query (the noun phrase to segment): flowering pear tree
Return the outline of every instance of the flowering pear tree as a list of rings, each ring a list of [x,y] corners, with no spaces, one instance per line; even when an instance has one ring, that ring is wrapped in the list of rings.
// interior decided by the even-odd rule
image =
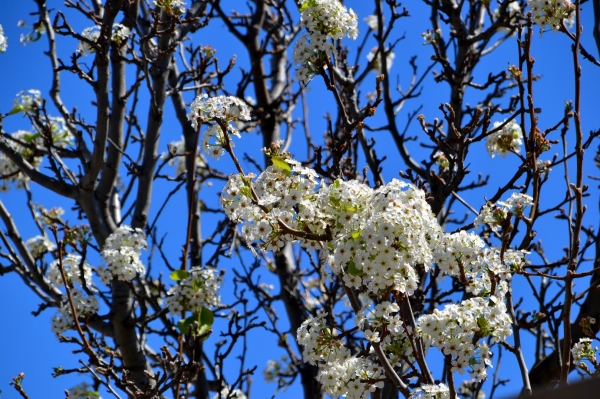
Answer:
[[[17,93],[10,109],[0,109],[0,189],[8,196],[24,195],[36,234],[0,198],[0,275],[14,273],[41,302],[34,315],[49,322],[58,342],[76,355],[72,365],[56,367],[53,375],[85,374],[81,384],[68,390],[68,397],[193,398],[297,397],[312,398],[490,398],[506,385],[525,395],[568,383],[575,370],[584,378],[600,377],[596,345],[600,312],[600,239],[598,235],[598,191],[590,186],[600,159],[589,154],[598,147],[600,125],[585,86],[598,81],[600,66],[587,27],[600,44],[599,1],[538,0],[425,1],[421,2],[320,0],[229,2],[214,0],[121,0],[65,1],[64,8],[50,9],[44,0],[31,0],[31,20],[22,21],[21,45],[43,44],[50,79],[47,91],[29,87]],[[552,85],[535,59],[540,44],[556,41],[570,99],[540,98],[537,93]],[[16,369],[11,386],[26,399],[31,372]],[[8,60],[15,41],[0,24],[0,57]],[[48,190],[62,198],[64,206],[47,208],[42,201]],[[267,364],[258,364],[253,354],[257,347],[273,355]],[[235,56],[225,61],[218,57],[219,46],[235,48]],[[508,380],[502,373],[504,361],[516,365]],[[560,101],[562,113],[542,114],[542,107],[554,108]],[[563,252],[542,243],[556,236]],[[84,106],[72,92],[91,100]],[[314,109],[326,116],[316,123]],[[80,87],[65,87],[74,79]]]

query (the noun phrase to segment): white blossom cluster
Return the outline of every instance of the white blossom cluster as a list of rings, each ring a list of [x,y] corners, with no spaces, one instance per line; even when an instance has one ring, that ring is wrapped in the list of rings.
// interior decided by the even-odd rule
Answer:
[[[115,43],[119,45],[124,43],[130,36],[131,32],[129,28],[123,25],[118,23],[114,23],[112,28],[111,35],[111,40]],[[100,26],[96,25],[94,26],[85,28],[82,32],[82,36],[92,42],[96,42],[100,35]],[[80,41],[78,45],[77,52],[82,55],[87,55],[91,54],[95,52],[95,50],[91,44],[85,41]]]
[[[286,242],[298,242],[303,246],[321,249],[325,265],[348,286],[360,289],[364,305],[353,320],[367,342],[380,344],[393,367],[400,367],[403,362],[415,362],[411,337],[422,336],[427,348],[435,346],[452,359],[452,372],[463,373],[468,368],[477,381],[485,380],[492,353],[483,338],[491,337],[491,343],[503,341],[511,334],[511,322],[502,299],[507,292],[512,274],[523,265],[525,252],[508,249],[501,254],[500,248],[486,248],[482,239],[475,234],[463,231],[451,234],[443,232],[428,204],[423,191],[410,184],[395,179],[387,184],[374,189],[356,180],[348,181],[338,179],[329,184],[319,179],[315,171],[279,152],[280,144],[275,144],[266,152],[273,164],[258,176],[237,174],[231,175],[221,194],[221,205],[228,217],[242,226],[241,233],[248,243],[258,242],[263,250],[279,251]],[[345,345],[345,339],[325,324],[326,314],[308,319],[297,331],[297,340],[303,348],[303,360],[319,366],[319,380],[332,397],[366,397],[377,385],[372,383],[385,373],[370,357],[356,357]],[[466,291],[475,297],[420,318],[415,332],[405,325],[396,303],[372,301],[394,291],[411,295],[418,286],[417,266],[427,271],[433,264],[438,268],[440,277],[450,276],[465,286]],[[500,204],[516,213],[531,202],[523,195],[517,195]],[[422,387],[420,395],[445,388]]]
[[[0,53],[4,53],[6,51],[7,47],[7,39],[4,35],[3,28],[1,24],[0,27]]]
[[[184,6],[187,4],[181,0],[153,0],[153,5],[161,9],[166,13],[170,15],[178,16],[184,14],[186,10]]]
[[[575,363],[578,363],[585,359],[596,361],[596,353],[598,349],[597,347],[592,347],[592,338],[581,338],[578,342],[574,344],[571,350],[572,355]]]
[[[10,147],[32,166],[37,169],[42,162],[44,154],[48,152],[47,145],[40,132],[41,131],[51,134],[52,146],[58,148],[65,148],[72,145],[73,141],[73,137],[66,128],[64,119],[61,117],[56,117],[48,116],[43,127],[34,125],[30,131],[20,130],[10,135],[6,142]],[[15,184],[16,188],[23,188],[28,181],[28,177],[20,171],[20,168],[4,153],[0,153],[0,192],[5,192],[9,190],[11,184]],[[22,113],[26,114],[41,106],[42,102],[41,91],[34,89],[24,91],[20,91],[17,95],[12,107],[10,114]],[[51,132],[46,132],[49,126]]]
[[[40,23],[34,25],[28,33],[20,35],[20,43],[24,46],[37,41],[42,37],[42,35],[46,33],[46,28],[44,24]],[[17,23],[17,26],[22,27],[26,27],[26,23],[23,19]]]
[[[434,260],[441,272],[441,276],[451,276],[464,283],[466,291],[474,295],[481,295],[495,290],[494,294],[505,294],[508,289],[508,282],[512,278],[512,273],[524,263],[524,252],[509,249],[505,250],[502,261],[499,248],[485,248],[485,243],[478,235],[466,233],[464,230],[456,233],[440,235],[434,247]]]
[[[441,37],[441,29],[431,30],[429,29],[424,32],[421,35],[423,39],[423,45],[435,45],[437,41],[437,39]]]
[[[233,96],[221,96],[209,97],[206,93],[195,98],[190,107],[188,118],[194,128],[198,129],[200,123],[216,122],[217,119],[227,126],[227,134],[239,136],[239,131],[230,123],[236,121],[247,121],[251,120],[250,111],[246,103],[242,100]],[[224,153],[223,145],[227,142],[220,125],[217,123],[213,123],[211,127],[204,132],[203,138],[201,146],[206,154],[218,160]],[[231,142],[232,147],[235,143]]]
[[[293,50],[293,61],[295,65],[299,65],[296,76],[302,85],[306,86],[315,75],[319,73],[320,69],[326,67],[325,59],[333,55],[335,47],[329,40],[336,40],[341,39],[345,36],[355,40],[358,36],[358,25],[357,16],[352,9],[348,10],[337,0],[300,0],[301,24],[308,31],[300,37]]]
[[[378,25],[379,27],[378,20],[378,16],[373,14],[366,17],[362,20],[369,26],[370,29],[374,31],[378,31]]]
[[[33,133],[21,130],[11,134],[12,140],[6,140],[6,142],[11,148],[25,159],[33,167],[38,168],[42,159],[40,156],[36,156],[34,149],[43,144],[38,134],[36,140]],[[0,192],[6,192],[10,189],[10,185],[13,184],[18,188],[24,188],[29,179],[11,159],[4,153],[0,151]]]
[[[509,3],[506,10],[507,11],[508,21],[512,24],[517,22],[517,17],[521,12],[521,8],[517,0],[507,0]],[[496,8],[493,13],[494,19],[500,18],[500,9]],[[509,30],[505,25],[500,29],[505,32]]]
[[[107,238],[101,254],[108,266],[102,265],[95,270],[104,284],[109,285],[113,279],[125,281],[131,281],[138,274],[144,274],[145,268],[140,259],[142,249],[147,249],[146,237],[144,232],[140,228],[134,229],[128,226],[121,226]]]
[[[189,272],[189,276],[182,280],[169,291],[166,304],[171,314],[180,314],[186,311],[189,311],[196,314],[201,312],[202,308],[213,308],[221,305],[220,297],[218,292],[222,283],[222,277],[220,273],[214,269],[208,268],[193,267]]]
[[[533,200],[531,196],[521,193],[513,193],[510,198],[505,201],[499,201],[495,204],[485,204],[474,222],[474,227],[478,227],[482,223],[488,224],[494,231],[497,231],[498,227],[502,224],[510,212],[516,217],[522,216],[525,208],[533,205]]]
[[[512,152],[519,153],[523,136],[521,128],[515,121],[509,122],[500,130],[487,136],[486,143],[486,148],[491,157],[494,158],[496,154],[500,154],[504,158],[508,153]],[[493,126],[493,130],[505,123],[496,121]]]
[[[80,255],[67,254],[62,260],[62,267],[69,286],[78,285],[83,287],[83,281],[85,281],[85,286],[90,287],[92,283],[92,269],[88,262],[82,260]],[[64,286],[64,282],[61,274],[59,260],[57,259],[51,263],[48,272],[48,279],[58,288]]]
[[[291,173],[284,173],[275,166],[268,167],[252,184],[259,201],[254,200],[248,182],[240,175],[231,176],[222,193],[221,204],[226,213],[232,220],[243,224],[242,233],[247,241],[262,240],[264,249],[277,251],[287,242],[299,239],[287,233],[286,228],[325,235],[327,228],[332,231],[331,252],[329,264],[333,273],[341,275],[348,286],[358,287],[364,284],[372,294],[377,294],[389,287],[410,294],[416,289],[417,277],[412,265],[423,264],[428,269],[432,260],[432,252],[428,241],[439,234],[440,228],[425,199],[424,192],[396,179],[375,190],[359,182],[337,180],[328,187],[323,181],[317,186],[316,171],[301,166],[294,161],[286,160],[291,168]],[[300,243],[306,246],[316,246],[317,242],[300,238]]]
[[[225,386],[225,387],[221,389],[221,391],[215,394],[212,398],[213,399],[244,399],[248,398],[246,396],[241,390],[237,389],[232,389],[229,387]]]
[[[28,249],[32,255],[36,259],[41,257],[45,254],[52,251],[56,250],[56,245],[50,240],[44,236],[39,235],[28,239],[25,244]]]
[[[441,383],[436,385],[424,384],[414,390],[409,397],[409,399],[451,399],[450,394],[449,388],[445,384]]]
[[[451,372],[458,372],[462,375],[469,366],[471,377],[479,381],[485,380],[487,376],[487,366],[491,364],[491,352],[487,343],[478,340],[491,336],[491,342],[502,342],[512,333],[510,316],[507,314],[504,302],[494,295],[488,298],[476,297],[464,301],[459,304],[449,304],[442,310],[435,309],[432,314],[421,316],[417,322],[417,330],[427,346],[437,347],[446,356],[450,356],[452,365]]]
[[[25,113],[30,112],[34,107],[40,107],[42,103],[42,99],[41,92],[36,89],[30,89],[28,90],[24,90],[19,92],[13,102],[13,108],[10,112],[21,112]]]
[[[72,300],[78,317],[82,317],[97,312],[99,308],[99,303],[95,296],[91,296],[81,289],[85,280],[86,287],[91,288],[91,268],[89,264],[81,259],[79,255],[68,254],[61,260],[56,260],[51,263],[48,272],[48,278],[52,284],[58,288],[64,286],[64,281],[60,269],[60,262],[62,262],[62,267],[69,286]],[[67,294],[63,294],[60,307],[52,319],[52,330],[58,335],[63,333],[72,327],[75,321],[73,315],[72,309]]]
[[[569,27],[573,25],[575,17],[575,6],[570,0],[529,0],[528,5],[531,9],[534,23],[540,25],[542,33],[547,25],[554,31],[558,31],[561,27],[562,21],[565,20],[566,25]]]
[[[333,398],[343,396],[348,399],[361,398],[367,398],[377,388],[382,388],[384,383],[380,380],[385,378],[385,372],[381,367],[366,357],[353,356],[336,332],[327,327],[325,321],[327,313],[321,313],[316,317],[307,319],[297,331],[297,339],[303,350],[303,360],[314,365],[319,365],[319,372],[317,378],[322,385],[325,392]]]
[[[62,305],[52,318],[52,330],[58,335],[63,333],[73,327],[74,321],[72,310],[70,303],[68,300],[67,295],[63,295]],[[83,317],[96,312],[99,310],[99,303],[95,296],[89,296],[83,291],[79,289],[71,289],[70,292],[78,317]]]

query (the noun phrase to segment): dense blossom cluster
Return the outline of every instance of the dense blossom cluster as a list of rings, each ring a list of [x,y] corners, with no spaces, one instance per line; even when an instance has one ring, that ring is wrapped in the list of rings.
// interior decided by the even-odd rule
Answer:
[[[10,113],[22,112],[25,113],[32,111],[35,106],[37,108],[41,106],[42,102],[42,98],[40,90],[35,89],[30,89],[21,91],[17,94],[15,99],[13,102],[13,108]]]
[[[153,5],[161,9],[166,13],[170,15],[178,16],[184,14],[186,10],[184,6],[187,4],[181,0],[153,0]]]
[[[382,368],[367,357],[354,357],[335,331],[326,326],[326,313],[321,313],[316,317],[307,319],[297,331],[297,339],[303,350],[303,360],[314,365],[319,365],[318,381],[322,384],[324,390],[333,398],[344,396],[349,399],[360,398],[367,398],[377,388],[382,388],[384,383],[380,380],[385,379],[385,373]]]
[[[331,186],[321,182],[317,187],[316,172],[289,160],[292,172],[284,173],[275,166],[268,167],[252,184],[258,199],[253,199],[248,180],[240,175],[233,175],[225,186],[221,199],[223,209],[232,220],[243,223],[242,233],[249,242],[262,240],[266,250],[278,250],[285,242],[295,240],[286,228],[324,234],[328,228],[332,233],[331,250],[329,264],[333,273],[341,275],[348,286],[358,287],[364,284],[371,293],[378,294],[389,287],[410,294],[416,289],[417,278],[413,265],[422,264],[427,268],[433,259],[429,240],[438,235],[440,230],[436,220],[425,200],[424,193],[410,185],[395,179],[386,185],[375,190],[359,182],[336,180]],[[301,243],[306,246],[316,246],[317,242],[300,238]]]
[[[82,260],[80,255],[67,254],[62,260],[62,267],[69,286],[77,285],[82,286],[84,281],[86,286],[90,288],[92,281],[92,269],[88,262]],[[60,287],[64,286],[59,260],[55,260],[50,265],[48,272],[48,278],[56,287]]]
[[[571,352],[575,363],[578,363],[585,359],[595,362],[596,360],[596,353],[598,349],[597,347],[592,347],[592,342],[593,342],[591,338],[581,338],[578,342],[573,345]]]
[[[517,17],[521,12],[521,8],[517,0],[508,0],[508,4],[506,9],[508,18],[508,22],[513,23],[517,22]],[[494,18],[500,18],[500,8],[495,9],[493,14]],[[506,31],[507,29],[505,26],[502,31]]]
[[[4,35],[3,28],[1,24],[0,27],[0,53],[4,53],[6,51],[7,47],[7,39]]]
[[[442,310],[435,309],[433,313],[421,316],[417,322],[417,329],[427,345],[438,348],[446,356],[450,357],[452,366],[451,371],[463,374],[466,369],[470,367],[470,376],[478,381],[486,380],[487,374],[487,366],[491,364],[491,352],[487,342],[479,342],[481,338],[492,337],[491,342],[503,342],[512,333],[511,320],[507,313],[505,304],[495,295],[488,298],[476,297],[464,301],[459,304],[449,304]]]
[[[334,54],[335,46],[329,40],[341,39],[345,36],[355,40],[358,36],[357,21],[357,16],[350,8],[349,12],[338,0],[300,0],[301,24],[308,31],[300,37],[293,50],[293,63],[300,66],[297,72],[297,78],[305,87],[314,76],[326,67],[326,59]]]
[[[73,136],[66,128],[64,118],[47,116],[43,122],[43,127],[37,119],[33,119],[34,125],[30,131],[20,130],[9,135],[6,140],[6,144],[32,166],[37,169],[42,162],[43,156],[48,150],[49,145],[56,148],[67,148],[73,144]],[[13,182],[17,188],[23,188],[28,180],[27,176],[21,172],[21,170],[4,152],[0,152],[0,191],[7,191]],[[18,93],[13,103],[13,107],[9,114],[15,114],[19,113],[28,114],[34,112],[41,106],[43,101],[40,90],[30,89]]]
[[[564,20],[567,26],[572,26],[575,16],[575,6],[570,0],[529,0],[528,5],[531,9],[533,17],[533,21],[541,27],[542,32],[547,25],[554,31],[560,30],[563,20]]]
[[[108,266],[102,265],[95,270],[103,282],[108,285],[114,279],[125,281],[130,281],[139,274],[145,273],[145,268],[140,259],[142,249],[147,249],[146,237],[144,232],[140,229],[134,229],[128,226],[121,226],[107,238],[101,254]]]
[[[449,388],[445,384],[442,383],[435,385],[424,384],[414,390],[409,397],[409,399],[451,399],[450,394]]]
[[[47,145],[40,133],[34,130],[30,131],[20,130],[10,135],[10,139],[6,140],[7,144],[26,161],[35,168],[39,168],[43,158],[43,154],[47,151],[46,147]],[[23,188],[29,179],[21,170],[3,151],[0,155],[0,191],[8,191],[11,184],[15,184],[17,188]],[[72,135],[64,128],[64,120],[59,117],[48,117],[48,125],[51,129],[52,141],[52,146],[59,148],[66,148],[72,144]]]
[[[524,262],[524,252],[508,249],[504,252],[502,260],[499,248],[486,248],[482,239],[477,235],[461,231],[456,233],[440,235],[436,241],[433,252],[435,262],[440,271],[440,277],[448,276],[456,278],[464,284],[466,291],[475,295],[481,295],[485,293],[491,293],[505,294],[508,289],[508,284],[514,271],[519,269]]]
[[[222,388],[220,392],[216,393],[212,398],[213,399],[219,399],[223,398],[230,399],[244,399],[248,398],[246,396],[241,390],[237,389],[230,389],[232,388],[226,386],[226,387]]]
[[[451,359],[453,372],[470,371],[473,378],[480,381],[486,378],[492,352],[483,338],[491,337],[491,343],[503,341],[511,334],[511,322],[502,299],[507,292],[512,274],[524,264],[524,252],[486,247],[483,240],[475,234],[462,231],[450,234],[443,232],[425,199],[425,193],[412,185],[395,179],[375,189],[357,181],[334,180],[330,185],[318,180],[316,172],[279,153],[276,145],[270,150],[264,150],[274,163],[258,176],[233,174],[222,191],[221,204],[230,219],[242,225],[241,232],[247,242],[259,242],[262,249],[277,251],[287,242],[297,242],[306,247],[319,248],[325,252],[324,261],[334,276],[341,278],[345,285],[362,291],[364,305],[356,315],[355,322],[365,340],[380,345],[393,366],[400,368],[403,361],[415,362],[410,336],[415,336],[401,317],[398,304],[385,301],[373,304],[373,299],[394,291],[411,295],[418,285],[417,267],[426,271],[435,264],[441,278],[449,276],[460,282],[475,297],[419,318],[416,334],[424,339],[427,348],[436,347]],[[303,360],[319,366],[319,380],[328,394],[334,397],[366,397],[377,385],[365,381],[376,381],[385,374],[374,358],[353,355],[342,337],[326,324],[326,313],[307,320],[297,332],[297,340],[303,348]],[[516,214],[532,201],[520,193],[500,204]],[[427,392],[440,388],[422,387],[417,397],[427,397]]]
[[[98,300],[93,295],[89,295],[81,288],[85,285],[89,289],[91,286],[91,268],[89,264],[81,259],[78,255],[69,254],[63,259],[52,262],[48,271],[48,278],[52,284],[58,287],[64,287],[64,281],[60,270],[61,264],[70,290],[70,294],[78,317],[84,317],[90,314],[97,312],[99,308]],[[75,321],[73,315],[71,304],[68,299],[67,294],[63,294],[60,307],[52,319],[52,330],[58,335],[63,333],[72,327]]]
[[[74,306],[78,317],[84,317],[99,311],[99,303],[95,296],[88,296],[82,289],[73,289],[70,291]],[[52,330],[58,335],[63,333],[73,327],[74,319],[71,306],[66,295],[63,295],[62,304],[59,309],[52,318]]]
[[[222,276],[218,271],[208,268],[193,267],[189,272],[189,276],[183,279],[169,291],[166,304],[171,314],[180,314],[186,311],[194,313],[200,313],[203,308],[213,308],[221,305],[220,297],[218,291],[222,283]]]
[[[510,211],[514,217],[521,217],[526,207],[533,205],[533,200],[531,196],[521,193],[513,193],[510,198],[505,201],[499,201],[495,204],[488,203],[484,205],[474,222],[474,226],[477,227],[481,224],[484,223],[490,226],[492,230],[497,231],[498,227],[505,221]]]
[[[34,258],[38,258],[49,252],[56,250],[56,245],[50,240],[44,236],[38,235],[27,240],[25,244],[28,249]]]
[[[504,127],[488,136],[486,140],[486,148],[492,159],[496,154],[500,154],[504,158],[508,152],[512,152],[519,153],[523,136],[521,128],[516,122],[510,120]],[[494,130],[498,128],[506,122],[496,122],[492,125]]]
[[[218,96],[209,98],[206,93],[195,98],[190,107],[188,118],[195,129],[199,129],[199,124],[219,121],[227,127],[227,134],[239,136],[238,130],[230,123],[236,121],[250,121],[250,111],[246,103],[242,100],[233,96]],[[224,146],[227,140],[219,123],[214,123],[204,133],[201,146],[206,154],[218,160],[224,153]]]
[[[111,40],[115,43],[119,45],[123,43],[128,39],[131,34],[130,28],[118,23],[114,23],[112,28],[111,35]],[[100,35],[100,26],[96,25],[94,26],[85,28],[81,35],[86,39],[92,42],[96,42]],[[77,52],[82,55],[88,55],[94,53],[95,51],[94,47],[87,41],[80,41],[78,45]]]

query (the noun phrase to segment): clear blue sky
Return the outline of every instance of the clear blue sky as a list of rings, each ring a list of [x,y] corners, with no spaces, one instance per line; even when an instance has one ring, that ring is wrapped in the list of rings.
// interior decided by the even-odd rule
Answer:
[[[2,399],[17,398],[17,394],[7,383],[22,370],[27,375],[24,384],[31,398],[64,398],[63,391],[84,379],[75,375],[53,379],[50,375],[53,367],[60,366],[67,368],[78,367],[77,359],[82,356],[69,354],[74,347],[58,343],[50,328],[50,319],[54,310],[45,311],[36,319],[30,314],[39,306],[39,301],[14,273],[0,277],[0,387]],[[37,87],[47,97],[49,87],[50,64],[43,54],[47,44],[45,38],[25,47],[19,44],[19,35],[28,31],[16,25],[23,18],[30,26],[35,20],[29,13],[36,9],[33,1],[4,1],[0,18],[9,46],[5,54],[0,54],[0,113],[10,110],[15,93]],[[560,120],[565,100],[573,99],[570,43],[563,35],[548,33],[541,38],[536,35],[533,53],[541,80],[535,87],[536,105],[541,106],[540,125],[544,129]],[[396,35],[406,34],[406,39],[398,45],[391,78],[408,85],[408,58],[417,53],[420,67],[427,67],[431,49],[422,45],[421,34],[428,16],[420,2],[406,2],[413,17],[401,20]],[[477,210],[483,203],[485,194],[490,197],[516,165],[516,159],[489,158],[482,143],[469,154],[474,180],[478,172],[491,175],[489,189],[469,194],[468,198]],[[221,22],[215,19],[207,29],[200,31],[195,41],[215,47],[222,66],[232,54],[237,54],[236,73],[227,81],[233,85],[241,67],[248,69],[247,55],[229,35]],[[597,111],[600,89],[600,69],[582,61],[584,74],[583,99],[583,113],[584,132],[600,128],[600,117]],[[280,356],[275,349],[266,349],[265,340],[273,341],[270,336],[255,332],[249,345],[251,360],[248,365],[257,364],[258,368],[252,387],[252,398],[270,397],[276,386],[262,382],[262,372],[268,359]],[[448,90],[444,83],[436,84],[429,78],[419,99],[408,103],[398,118],[404,122],[407,113],[422,105],[426,119],[441,118],[438,105],[448,101]],[[317,140],[325,128],[323,114],[328,111],[335,114],[332,98],[316,78],[311,84],[312,90],[308,95],[311,129]],[[496,52],[483,60],[476,73],[476,79],[486,76],[488,72],[496,73],[517,62],[515,41],[508,41]],[[6,194],[0,194],[0,198],[11,211],[25,238],[37,234],[30,220],[23,192],[14,190]],[[82,91],[78,81],[64,74],[63,97],[68,108],[78,107],[78,111],[91,116],[91,92]],[[399,170],[403,169],[390,138],[381,133],[376,133],[378,155],[389,155],[383,169],[386,180],[396,177]],[[500,395],[516,391],[520,385],[516,363],[505,352],[500,378],[513,378],[512,385],[499,391]],[[554,233],[556,224],[548,224],[548,231],[540,232],[549,253],[556,257],[566,242],[561,232]],[[180,133],[172,114],[168,109],[163,126],[162,150],[166,150],[167,142],[179,139]],[[66,210],[72,205],[45,190],[35,190],[35,200],[47,207],[62,205]],[[256,135],[248,135],[237,141],[236,150],[256,154],[262,143]],[[591,38],[592,16],[591,4],[585,4],[583,18],[585,29],[584,45],[595,53],[595,46]],[[588,202],[588,224],[598,224],[598,192],[596,183],[591,183],[591,197]],[[365,2],[354,0],[345,3],[359,13],[361,36],[368,31],[362,19],[374,11]],[[167,226],[173,249],[172,260],[177,259],[183,230],[182,226]],[[8,132],[31,127],[27,120],[17,116],[5,120],[3,128]],[[546,187],[548,200],[564,196],[564,183],[556,178],[556,185]],[[291,150],[301,160],[305,157],[300,132],[296,132]],[[77,48],[75,41],[61,41],[59,54],[65,59]],[[589,149],[586,175],[599,174],[592,161],[596,146]],[[183,220],[176,201],[169,209],[168,219]],[[72,27],[80,31],[90,24],[71,18]],[[48,0],[49,8],[62,9],[62,1]],[[215,202],[220,186],[205,192]],[[212,220],[209,215],[204,221],[205,234],[209,233]],[[216,167],[231,168],[230,161],[224,157]],[[226,301],[232,286],[230,281],[223,291]],[[273,281],[266,269],[262,275],[268,283]],[[292,389],[281,397],[298,397]],[[469,97],[474,104],[479,97],[477,92]],[[548,159],[558,151],[558,146],[548,154]],[[158,199],[153,202],[153,213],[157,210]],[[419,135],[417,125],[413,124],[414,135]],[[412,150],[420,154],[416,143]],[[226,280],[234,276],[229,270]],[[554,173],[563,173],[559,167]]]

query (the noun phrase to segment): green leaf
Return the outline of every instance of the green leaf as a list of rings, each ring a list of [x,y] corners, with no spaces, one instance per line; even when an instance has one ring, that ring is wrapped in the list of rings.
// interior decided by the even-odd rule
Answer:
[[[342,211],[349,212],[357,212],[358,208],[357,206],[346,205],[342,205],[341,207]]]
[[[287,176],[291,175],[291,169],[288,163],[282,158],[277,156],[273,156],[271,159],[276,169],[277,169]]]
[[[214,322],[214,316],[213,312],[206,308],[202,308],[202,310],[199,316],[198,320],[200,325],[202,326],[206,326],[211,327]]]
[[[351,234],[351,235],[353,239],[355,239],[359,238],[362,234],[362,232],[360,231],[356,231]]]
[[[170,278],[175,281],[180,281],[184,279],[189,277],[190,273],[188,271],[184,270],[175,270],[170,274]]]
[[[193,316],[188,317],[188,318],[178,321],[177,326],[181,333],[184,334],[188,334],[190,324],[193,324],[197,317]]]
[[[349,261],[351,262],[348,262],[348,266],[347,270],[348,274],[352,275],[353,276],[361,276],[365,273],[362,270],[358,269],[353,261]]]
[[[20,105],[15,105],[8,114],[9,115],[17,114],[18,113],[23,112],[23,107],[19,104]]]
[[[240,194],[246,197],[252,198],[252,193],[250,187],[246,186],[244,186],[240,188]]]

